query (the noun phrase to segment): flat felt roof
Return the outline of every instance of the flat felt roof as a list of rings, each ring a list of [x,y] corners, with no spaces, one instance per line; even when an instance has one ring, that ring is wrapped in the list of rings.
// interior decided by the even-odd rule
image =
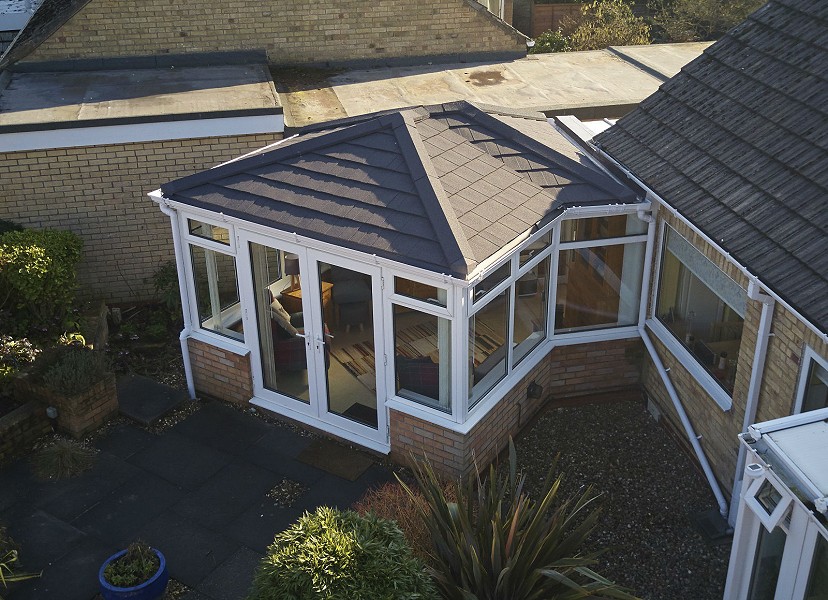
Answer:
[[[140,122],[270,114],[281,114],[282,108],[267,67],[258,65],[243,66],[189,67],[170,69],[133,69],[50,73],[30,72],[12,73],[8,86],[0,92],[0,132],[14,130],[54,129],[71,126]]]

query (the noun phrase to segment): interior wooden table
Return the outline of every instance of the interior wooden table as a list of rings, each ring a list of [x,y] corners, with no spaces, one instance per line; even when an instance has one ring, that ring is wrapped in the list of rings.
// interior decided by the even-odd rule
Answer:
[[[300,287],[294,290],[285,290],[281,292],[281,298],[280,302],[288,313],[302,312],[302,288]],[[329,282],[321,281],[322,293],[322,302],[325,322],[331,325],[334,321],[334,315],[332,299],[332,292],[333,284]]]

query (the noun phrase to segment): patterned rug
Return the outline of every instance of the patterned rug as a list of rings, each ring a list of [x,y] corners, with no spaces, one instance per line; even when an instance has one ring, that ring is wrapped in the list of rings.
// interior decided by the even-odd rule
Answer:
[[[350,373],[372,392],[376,390],[375,357],[373,341],[370,339],[353,345],[331,350],[331,355]],[[421,324],[400,331],[397,336],[396,353],[411,358],[430,355],[436,363],[438,356],[438,338],[436,322],[430,320]],[[477,366],[504,343],[504,338],[485,324],[477,322],[474,348],[474,365]]]

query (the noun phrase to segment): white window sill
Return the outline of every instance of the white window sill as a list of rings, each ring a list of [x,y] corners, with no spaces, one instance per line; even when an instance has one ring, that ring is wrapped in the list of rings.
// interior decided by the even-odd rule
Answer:
[[[698,361],[675,337],[664,325],[657,320],[651,318],[646,321],[646,325],[654,335],[668,350],[690,374],[704,390],[718,405],[724,411],[730,411],[732,407],[732,398],[728,393],[716,380]]]

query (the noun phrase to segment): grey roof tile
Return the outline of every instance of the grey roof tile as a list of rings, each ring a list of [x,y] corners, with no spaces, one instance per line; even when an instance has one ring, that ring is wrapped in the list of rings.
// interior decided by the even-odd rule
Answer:
[[[477,265],[519,235],[561,213],[567,202],[638,202],[637,195],[600,172],[577,162],[578,149],[563,151],[567,142],[539,116],[520,131],[467,102],[447,105],[391,111],[310,127],[307,132],[268,150],[162,186],[162,194],[174,200],[402,262],[457,277],[466,277]],[[511,165],[531,166],[537,172],[548,172],[556,187],[547,191]],[[528,136],[527,132],[535,133],[555,148]]]
[[[610,129],[595,138],[601,147],[714,239],[748,269],[822,331],[828,330],[828,265],[819,259],[828,255],[828,213],[825,209],[828,191],[828,78],[828,3],[820,0],[772,0],[715,44]]]

